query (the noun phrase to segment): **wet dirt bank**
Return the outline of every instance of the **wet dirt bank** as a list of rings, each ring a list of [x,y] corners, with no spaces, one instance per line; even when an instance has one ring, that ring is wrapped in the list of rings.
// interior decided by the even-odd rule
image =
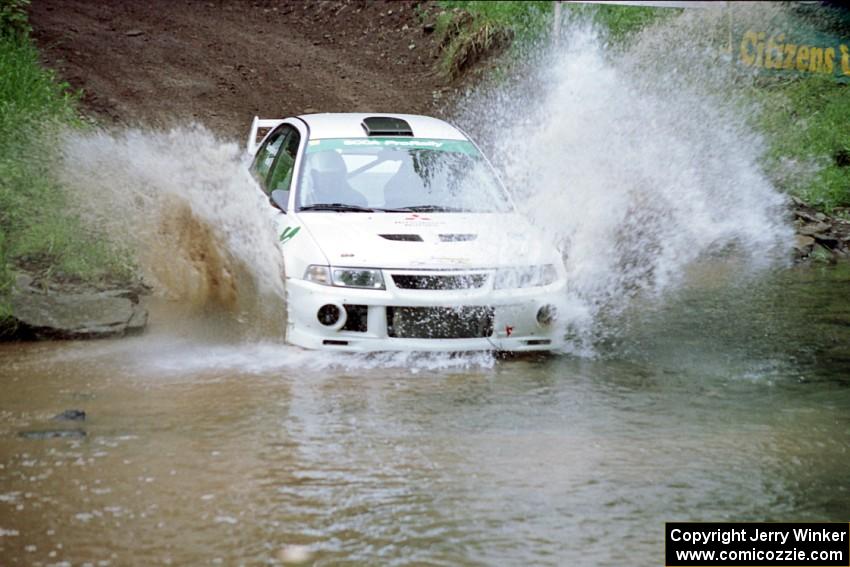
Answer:
[[[46,65],[76,89],[83,89],[83,110],[108,124],[169,126],[196,121],[227,137],[242,138],[253,115],[276,117],[316,111],[360,111],[425,112],[432,109],[448,87],[433,67],[438,54],[431,18],[436,8],[429,3],[396,1],[291,2],[165,1],[103,3],[90,0],[43,0],[32,4],[30,15],[34,38]]]

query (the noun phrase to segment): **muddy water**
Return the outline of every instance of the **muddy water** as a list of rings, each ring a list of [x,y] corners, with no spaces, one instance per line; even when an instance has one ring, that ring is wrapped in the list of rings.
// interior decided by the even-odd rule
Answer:
[[[208,321],[203,330],[168,319],[169,306],[161,307],[147,336],[122,341],[4,346],[0,354],[2,387],[0,449],[0,565],[74,564],[149,565],[265,564],[287,558],[284,546],[305,545],[315,564],[661,564],[664,520],[846,520],[850,504],[850,315],[850,268],[785,269],[744,282],[711,268],[662,306],[638,305],[619,322],[625,331],[590,358],[559,356],[493,361],[490,357],[327,356],[267,343],[240,343]],[[19,431],[61,427],[85,429],[86,438],[37,440],[18,437]],[[52,415],[69,408],[85,409],[89,418],[80,424],[49,421]]]

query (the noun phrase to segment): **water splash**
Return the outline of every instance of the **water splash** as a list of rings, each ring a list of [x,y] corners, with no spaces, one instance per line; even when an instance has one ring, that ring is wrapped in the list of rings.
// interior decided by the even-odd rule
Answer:
[[[146,280],[152,284],[156,293],[185,305],[229,312],[253,328],[262,328],[261,335],[281,336],[285,325],[283,263],[268,209],[245,169],[241,147],[220,140],[198,125],[161,132],[132,129],[120,132],[69,133],[65,138],[60,176],[88,222],[130,251],[137,258]]]
[[[221,377],[227,379],[235,373],[263,375],[302,373],[307,377],[334,375],[358,375],[366,372],[394,377],[427,374],[451,374],[457,372],[488,372],[496,367],[497,357],[489,352],[456,353],[400,352],[362,353],[327,352],[320,354],[276,341],[254,340],[246,342],[223,341],[221,336],[211,340],[207,337],[199,339],[203,331],[175,332],[176,326],[136,338],[90,343],[72,343],[30,359],[33,365],[52,364],[102,364],[121,369],[123,376],[142,375],[148,378],[154,375],[171,380],[185,378],[192,381],[204,376],[214,379]]]
[[[613,50],[590,24],[575,21],[566,26],[560,45],[538,52],[497,87],[471,96],[461,107],[458,122],[480,138],[524,212],[558,242],[568,269],[571,296],[584,305],[591,316],[574,324],[576,349],[584,353],[598,338],[617,333],[619,315],[639,296],[659,299],[682,283],[690,265],[704,257],[732,252],[744,258],[747,271],[786,259],[792,236],[784,214],[785,198],[776,190],[760,167],[765,144],[746,124],[747,108],[739,97],[732,96],[723,76],[730,66],[699,66],[700,73],[716,73],[703,81],[659,60],[659,55],[698,63],[697,53],[706,49],[704,42],[679,43],[681,53],[651,51],[652,42],[639,39],[625,50]],[[696,27],[690,14],[680,24],[675,21],[663,24],[668,40]]]
[[[456,121],[481,141],[529,218],[552,237],[564,254],[569,277],[571,340],[568,350],[591,354],[599,340],[615,335],[626,325],[621,316],[632,306],[661,301],[682,286],[695,263],[707,257],[735,254],[740,273],[748,273],[786,258],[793,234],[782,213],[786,202],[761,169],[765,143],[746,123],[755,110],[738,92],[742,76],[716,46],[723,15],[714,10],[690,11],[647,30],[625,48],[612,48],[595,28],[580,20],[567,23],[559,45],[538,50],[495,88],[477,90],[462,104]],[[161,294],[200,306],[222,305],[252,325],[267,320],[262,337],[280,337],[285,304],[281,260],[262,197],[254,190],[236,144],[222,142],[200,126],[161,132],[71,134],[67,137],[62,175],[93,222],[136,253],[146,274]],[[758,18],[762,12],[750,7],[744,18]]]

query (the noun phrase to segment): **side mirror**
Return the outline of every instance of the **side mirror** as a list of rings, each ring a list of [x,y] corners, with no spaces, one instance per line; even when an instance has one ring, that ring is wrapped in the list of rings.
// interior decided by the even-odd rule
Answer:
[[[281,189],[275,189],[270,195],[272,204],[283,212],[285,213],[288,204],[289,192]]]

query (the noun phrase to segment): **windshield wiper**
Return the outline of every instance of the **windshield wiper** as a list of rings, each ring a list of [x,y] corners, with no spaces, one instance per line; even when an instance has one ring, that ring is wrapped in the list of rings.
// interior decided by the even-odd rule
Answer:
[[[417,206],[400,207],[392,211],[405,212],[468,212],[468,209],[436,205],[421,205]]]
[[[375,212],[375,210],[371,208],[348,204],[340,203],[321,203],[301,207],[299,211],[323,211],[346,212]]]

